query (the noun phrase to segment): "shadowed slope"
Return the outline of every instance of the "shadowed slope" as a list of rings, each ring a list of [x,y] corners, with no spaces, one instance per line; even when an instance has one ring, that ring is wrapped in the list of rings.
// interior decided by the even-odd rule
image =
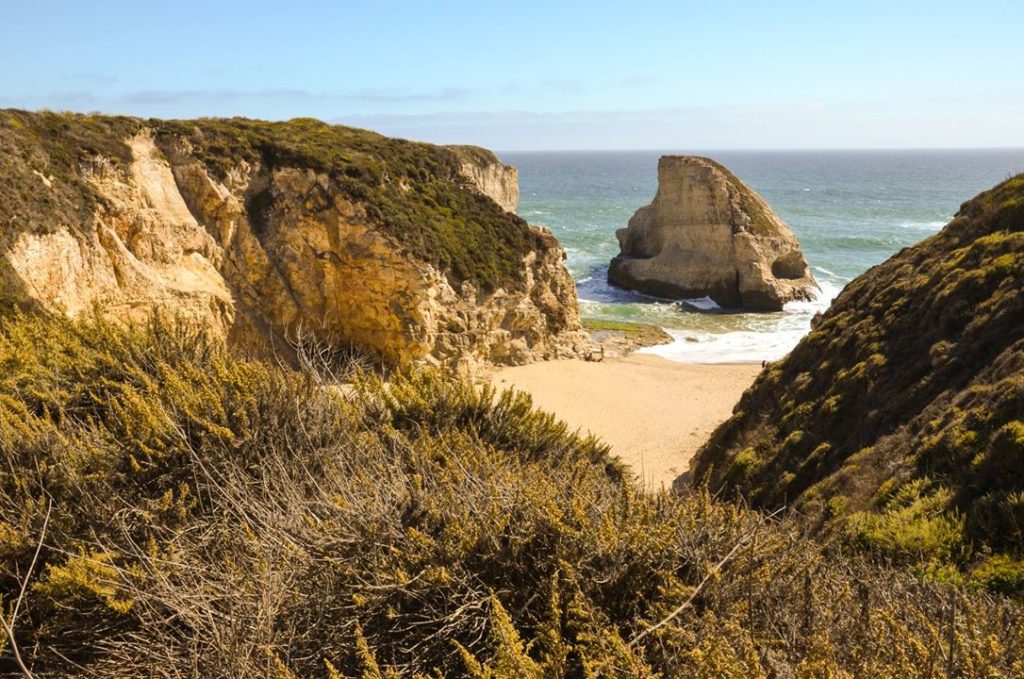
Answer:
[[[946,562],[976,567],[976,574],[998,588],[1024,587],[1024,571],[1018,563],[1024,543],[1024,176],[1017,176],[964,204],[953,221],[938,234],[900,253],[851,282],[791,354],[765,371],[737,406],[734,416],[716,432],[695,460],[694,478],[733,497],[743,496],[762,508],[794,503],[804,514],[854,540],[900,560]],[[995,561],[978,558],[987,549],[1006,554]]]

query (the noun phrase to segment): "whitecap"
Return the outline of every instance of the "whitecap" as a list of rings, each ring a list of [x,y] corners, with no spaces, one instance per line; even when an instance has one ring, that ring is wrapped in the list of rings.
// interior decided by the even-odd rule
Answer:
[[[726,363],[772,361],[780,359],[790,352],[809,331],[811,319],[814,314],[826,310],[842,289],[830,281],[821,281],[819,293],[812,301],[792,302],[785,305],[783,315],[765,315],[759,318],[770,330],[757,329],[725,332],[715,332],[701,331],[694,328],[687,329],[665,328],[666,332],[673,337],[673,343],[640,349],[640,353],[656,355],[676,362],[693,363]]]
[[[929,221],[927,222],[904,222],[897,224],[901,228],[911,230],[932,232],[937,231],[946,225],[947,221]]]
[[[819,289],[814,299],[807,301],[796,301],[790,302],[784,305],[784,311],[788,313],[797,314],[814,314],[826,310],[841,291],[841,287],[830,281],[824,280],[818,281]]]

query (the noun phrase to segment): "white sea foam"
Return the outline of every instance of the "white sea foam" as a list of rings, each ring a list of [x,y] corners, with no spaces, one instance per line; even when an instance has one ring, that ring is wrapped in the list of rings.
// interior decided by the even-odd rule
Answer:
[[[897,224],[901,228],[911,230],[933,232],[937,231],[946,225],[947,221],[929,221],[927,222],[904,222]]]
[[[818,281],[819,287],[819,292],[813,300],[807,301],[796,301],[787,303],[784,307],[784,312],[791,314],[813,314],[827,309],[835,298],[841,292],[841,288],[836,284],[830,281],[824,280]]]
[[[702,333],[670,329],[666,330],[674,339],[673,343],[640,349],[638,353],[654,354],[673,361],[687,363],[718,363],[755,362],[765,360],[776,360],[786,355],[799,341],[805,333],[805,328],[768,333],[751,331],[718,333]]]
[[[815,300],[787,303],[782,313],[751,316],[754,329],[719,331],[702,329],[695,325],[693,329],[665,328],[674,341],[668,344],[640,349],[640,353],[657,355],[670,360],[687,363],[720,363],[773,361],[781,358],[791,351],[810,329],[811,320],[816,313],[826,310],[841,290],[836,284],[826,281],[820,281],[821,291]]]

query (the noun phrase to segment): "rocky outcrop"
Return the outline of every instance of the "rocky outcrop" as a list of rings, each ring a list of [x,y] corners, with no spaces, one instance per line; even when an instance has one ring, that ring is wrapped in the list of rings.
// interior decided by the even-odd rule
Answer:
[[[689,156],[662,156],[658,166],[658,191],[652,203],[636,211],[627,228],[616,231],[621,253],[610,262],[608,282],[619,287],[669,299],[711,297],[719,306],[757,311],[778,311],[788,301],[812,299],[818,289],[794,234],[763,200],[721,165],[709,159]]]
[[[592,361],[607,358],[623,357],[639,349],[673,342],[674,338],[659,326],[643,323],[637,323],[588,319],[583,322],[584,328],[597,346],[595,350],[583,357]]]
[[[506,211],[514,213],[517,211],[519,198],[518,171],[516,167],[504,164],[489,150],[473,146],[447,146],[460,159],[460,174],[479,191],[493,200]]]
[[[552,234],[529,226],[464,185],[455,160],[446,150],[307,121],[273,124],[244,121],[205,121],[201,124],[98,118],[93,129],[111,146],[97,154],[97,138],[78,139],[79,116],[60,116],[66,145],[55,149],[55,138],[24,133],[25,127],[51,125],[55,114],[0,113],[0,143],[16,148],[18,162],[0,167],[1,180],[19,188],[0,245],[0,302],[31,305],[73,316],[94,308],[119,319],[145,318],[156,308],[200,321],[238,346],[285,356],[299,338],[338,349],[355,349],[393,365],[422,361],[463,366],[481,362],[512,364],[574,355],[585,347],[573,282],[563,263],[564,254]],[[317,134],[328,139],[301,155],[295,149]],[[345,153],[345,166],[322,156],[329,152]],[[69,167],[56,167],[55,157],[72,158]],[[116,133],[126,135],[111,142],[106,136]]]
[[[194,217],[177,191],[170,167],[155,146],[149,132],[141,132],[127,140],[133,159],[127,168],[119,168],[110,159],[97,155],[84,161],[80,169],[81,177],[104,201],[97,203],[90,228],[75,228],[83,225],[55,223],[46,231],[24,229],[13,219],[6,234],[0,271],[6,301],[37,303],[45,309],[74,316],[98,306],[116,318],[143,320],[159,306],[187,319],[199,319],[223,337],[234,322],[234,305],[231,292],[217,267],[223,260],[221,248]],[[34,187],[44,201],[56,190],[51,181]]]

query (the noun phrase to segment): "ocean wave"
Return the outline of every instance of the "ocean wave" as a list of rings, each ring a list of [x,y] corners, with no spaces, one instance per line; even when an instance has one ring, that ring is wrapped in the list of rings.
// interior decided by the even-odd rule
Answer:
[[[691,363],[726,363],[770,361],[778,360],[790,352],[807,332],[804,328],[771,333],[751,332],[707,333],[669,329],[665,330],[674,338],[672,343],[639,349],[638,353],[656,355],[676,362]]]
[[[819,249],[829,249],[856,252],[861,252],[873,250],[890,252],[895,247],[904,246],[914,242],[914,238],[906,235],[900,236],[894,234],[881,236],[837,236],[821,237],[813,239]],[[812,239],[805,239],[805,246],[807,241]]]
[[[903,222],[898,224],[899,228],[918,231],[926,231],[933,232],[937,231],[946,225],[948,221],[930,221],[926,222]]]
[[[688,313],[684,305],[706,312],[716,310],[719,306],[707,298],[674,302],[651,301],[640,305],[625,295],[616,299],[605,297],[600,301],[581,297],[580,306],[584,317],[613,319],[630,322],[645,322],[660,326],[674,338],[672,343],[641,350],[676,362],[701,363],[755,362],[779,359],[789,352],[809,332],[811,320],[815,314],[826,310],[841,290],[841,285],[822,279],[819,292],[813,300],[786,304],[782,313],[734,313],[730,314]]]
[[[828,280],[818,280],[819,291],[813,300],[807,301],[796,301],[787,303],[784,307],[784,311],[791,314],[808,314],[810,315],[827,310],[830,305],[842,290],[840,286]]]

